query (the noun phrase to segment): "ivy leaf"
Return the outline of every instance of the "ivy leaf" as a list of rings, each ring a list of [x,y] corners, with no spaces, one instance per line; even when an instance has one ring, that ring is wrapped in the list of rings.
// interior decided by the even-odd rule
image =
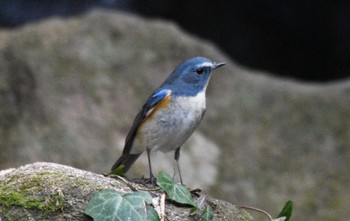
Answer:
[[[157,212],[154,208],[153,206],[148,205],[146,206],[147,212],[147,217],[146,221],[160,221],[160,218]]]
[[[278,216],[276,217],[279,218],[285,217],[284,221],[289,221],[292,214],[293,204],[294,203],[290,200],[288,200],[285,204],[282,210]]]
[[[145,192],[138,192],[125,194],[124,197],[114,190],[107,189],[99,192],[90,200],[85,210],[85,214],[90,216],[96,221],[104,221],[111,220],[122,221],[126,220],[141,221],[145,221],[147,217],[146,203],[152,203],[152,198],[149,193]],[[156,221],[156,219],[147,219],[150,221]]]
[[[157,185],[163,189],[167,194],[170,199],[181,204],[182,204],[190,205],[194,207],[197,205],[196,204],[192,197],[190,192],[183,186],[175,183],[171,176],[166,173],[161,171],[157,177]]]
[[[214,216],[213,214],[213,210],[208,204],[203,211],[202,214],[202,220],[205,221],[212,221]]]

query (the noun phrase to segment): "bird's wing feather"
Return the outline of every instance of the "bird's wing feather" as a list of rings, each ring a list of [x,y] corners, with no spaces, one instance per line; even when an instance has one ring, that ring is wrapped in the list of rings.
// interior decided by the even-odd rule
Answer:
[[[127,136],[123,153],[129,153],[132,147],[132,145],[138,129],[144,120],[154,112],[157,108],[157,106],[161,105],[163,100],[164,102],[170,96],[171,92],[171,90],[165,89],[158,89],[151,95],[137,115]]]

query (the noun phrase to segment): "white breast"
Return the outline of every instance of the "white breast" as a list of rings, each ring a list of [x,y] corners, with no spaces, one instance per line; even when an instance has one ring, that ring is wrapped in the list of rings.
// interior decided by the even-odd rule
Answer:
[[[202,112],[206,107],[206,103],[205,92],[203,89],[203,91],[199,93],[195,96],[183,97],[178,97],[176,100],[177,103],[186,110],[191,110],[191,112],[195,112],[199,111]]]
[[[172,98],[167,108],[160,109],[147,121],[143,125],[138,131],[137,140],[134,144],[136,148],[133,149],[141,150],[147,148],[154,150],[159,150],[165,152],[173,150],[182,145],[191,135],[200,122],[202,118],[206,105],[205,92],[203,91],[194,96],[184,96],[172,97]]]

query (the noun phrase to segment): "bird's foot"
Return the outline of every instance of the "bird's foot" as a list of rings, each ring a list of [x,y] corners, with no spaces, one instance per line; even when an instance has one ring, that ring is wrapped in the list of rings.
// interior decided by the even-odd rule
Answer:
[[[157,182],[156,176],[155,178],[154,176],[149,178],[142,177],[137,179],[133,179],[133,181],[139,184],[141,184],[147,186],[157,186],[156,182]]]

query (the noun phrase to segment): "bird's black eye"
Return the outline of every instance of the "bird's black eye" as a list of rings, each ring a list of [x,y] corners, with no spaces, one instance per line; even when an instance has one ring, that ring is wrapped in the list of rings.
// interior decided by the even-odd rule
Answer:
[[[196,68],[196,73],[199,75],[203,74],[204,70],[203,68],[198,68],[197,70]]]

